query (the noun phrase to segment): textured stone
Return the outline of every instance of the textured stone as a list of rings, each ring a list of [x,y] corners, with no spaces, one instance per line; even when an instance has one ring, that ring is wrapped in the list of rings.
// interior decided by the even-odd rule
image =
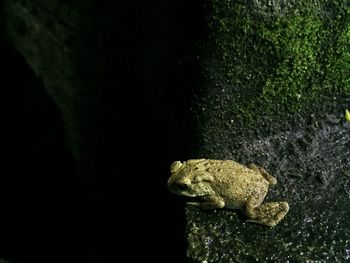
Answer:
[[[266,200],[287,200],[290,205],[290,211],[284,220],[274,228],[265,227],[245,222],[245,217],[240,213],[233,211],[224,211],[204,212],[191,206],[187,206],[188,256],[195,262],[256,262],[277,261],[286,262],[291,260],[298,262],[343,262],[349,259],[350,240],[350,226],[348,218],[350,213],[347,203],[350,196],[350,141],[349,124],[345,122],[343,117],[332,115],[322,121],[307,126],[303,129],[297,129],[259,138],[251,138],[244,141],[236,142],[236,150],[231,151],[228,157],[248,163],[253,162],[263,166],[273,175],[277,177],[278,182],[276,186],[270,190]]]
[[[195,111],[198,121],[198,146],[190,158],[231,159],[244,164],[255,163],[266,168],[269,173],[278,179],[277,187],[270,189],[267,200],[287,200],[290,205],[290,211],[282,222],[273,229],[245,222],[243,214],[228,210],[202,211],[189,205],[186,210],[187,222],[188,257],[195,262],[343,262],[349,259],[350,225],[348,219],[350,212],[347,202],[349,195],[350,148],[349,125],[345,119],[344,114],[350,103],[350,89],[349,74],[345,73],[349,67],[349,8],[344,1],[225,1],[211,0],[209,7],[209,40],[202,45],[204,51],[201,59],[206,80]]]

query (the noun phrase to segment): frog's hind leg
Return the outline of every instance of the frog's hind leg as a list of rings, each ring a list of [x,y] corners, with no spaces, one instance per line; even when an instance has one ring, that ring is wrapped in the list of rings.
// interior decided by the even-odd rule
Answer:
[[[265,203],[260,206],[255,208],[253,214],[254,214],[251,218],[246,221],[250,222],[257,223],[272,227],[278,224],[285,216],[288,212],[289,210],[289,206],[287,202],[283,201],[281,202],[273,202]]]
[[[268,226],[274,226],[282,220],[289,210],[289,206],[287,202],[271,202],[262,204],[263,201],[268,191],[268,187],[259,187],[252,193],[250,197],[247,201],[245,209],[245,213],[248,218],[247,222],[252,222],[262,224]]]
[[[268,181],[270,186],[272,186],[276,185],[277,181],[277,179],[271,175],[262,167],[256,165],[252,163],[248,165],[248,169],[249,168],[259,173]]]

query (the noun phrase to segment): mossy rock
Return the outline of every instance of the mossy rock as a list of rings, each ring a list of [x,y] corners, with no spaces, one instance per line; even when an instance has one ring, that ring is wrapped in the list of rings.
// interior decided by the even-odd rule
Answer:
[[[290,211],[282,222],[273,228],[247,223],[243,214],[227,210],[203,211],[191,206],[187,207],[187,225],[188,255],[191,262],[344,262],[350,258],[349,250],[350,226],[348,218],[350,211],[347,205],[349,194],[350,126],[345,117],[346,109],[350,107],[350,24],[350,10],[346,1],[333,0],[329,1],[247,1],[211,0],[208,9],[209,37],[206,42],[201,44],[203,54],[200,59],[205,80],[202,93],[197,102],[196,115],[198,122],[198,149],[193,158],[231,159],[244,164],[255,163],[266,168],[278,181],[278,185],[270,190],[266,200],[287,200],[290,205]]]
[[[311,0],[303,1],[248,1],[212,0],[208,8],[208,18],[210,31],[208,40],[202,44],[203,55],[201,60],[205,82],[205,91],[199,101],[197,111],[201,117],[199,125],[203,126],[204,134],[208,126],[221,125],[223,129],[233,129],[243,125],[252,128],[259,127],[261,123],[270,124],[278,114],[280,120],[291,121],[296,114],[311,114],[314,106],[333,101],[348,96],[350,92],[350,51],[349,47],[350,39],[350,10],[345,1],[336,0],[319,2]]]

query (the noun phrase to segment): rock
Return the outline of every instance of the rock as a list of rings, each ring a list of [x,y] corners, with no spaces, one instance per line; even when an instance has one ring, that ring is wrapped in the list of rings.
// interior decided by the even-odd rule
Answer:
[[[348,108],[350,91],[349,74],[344,73],[349,67],[347,46],[350,29],[348,8],[343,1],[316,2],[312,1],[248,1],[244,2],[211,0],[209,10],[210,39],[203,46],[204,53],[201,58],[206,81],[195,111],[198,122],[198,144],[197,151],[192,158],[231,159],[244,164],[253,163],[263,167],[278,180],[277,186],[270,190],[266,200],[287,200],[290,205],[290,212],[276,227],[270,228],[245,222],[244,216],[240,212],[225,210],[203,211],[191,206],[186,207],[187,225],[188,257],[194,262],[344,262],[350,258],[350,224],[348,219],[350,210],[347,204],[350,196],[350,139],[349,126],[344,117],[344,111]]]
[[[146,196],[149,200],[164,200],[166,162],[189,157],[196,158],[232,159],[242,163],[255,162],[277,177],[278,184],[268,195],[268,199],[289,200],[290,214],[276,227],[272,229],[245,222],[244,216],[232,211],[204,212],[191,207],[187,208],[188,257],[194,262],[248,262],[255,261],[342,261],[348,259],[349,226],[346,220],[349,210],[346,205],[349,197],[349,124],[344,123],[344,111],[349,108],[350,76],[349,73],[349,8],[344,0],[314,1],[255,1],[210,0],[203,5],[203,1],[4,1],[1,12],[9,41],[26,59],[60,109],[66,124],[67,144],[79,165],[85,186],[87,183],[96,196],[93,197],[94,208],[84,216],[94,222],[98,214],[99,227],[88,225],[85,235],[101,241],[100,248],[84,249],[92,254],[85,257],[94,259],[104,253],[105,239],[100,238],[100,226],[104,227],[102,232],[113,232],[116,237],[120,232],[113,211],[115,200],[121,201],[115,190],[132,188],[132,195],[141,200]],[[164,220],[164,210],[146,206],[130,208],[130,202],[116,202],[123,214],[137,219],[137,223],[130,223],[128,219],[118,225],[130,224],[128,238],[144,233],[137,246],[143,253],[135,253],[133,242],[127,253],[145,259],[147,255],[165,253],[167,260],[181,254],[166,242],[160,242],[156,253],[148,248],[149,238]],[[152,164],[153,179],[145,176],[145,168]],[[140,227],[140,214],[152,215]],[[205,28],[200,18],[205,12],[209,28]],[[116,165],[120,161],[124,168],[118,177]],[[167,232],[158,230],[157,235],[162,241]],[[168,215],[180,215],[169,206]],[[115,156],[117,150],[124,156],[121,160]],[[172,234],[177,235],[173,217]],[[127,143],[120,149],[120,138]],[[157,152],[157,158],[150,154],[151,149]],[[159,138],[166,134],[166,140],[159,142]]]
[[[236,150],[232,152],[231,158],[247,162],[255,162],[265,167],[273,175],[277,177],[278,182],[276,186],[269,191],[266,200],[287,200],[290,205],[290,210],[286,217],[276,226],[272,228],[245,222],[245,216],[239,212],[226,210],[203,211],[191,206],[186,208],[187,224],[188,256],[195,262],[260,262],[271,261],[286,262],[292,260],[299,262],[343,262],[349,259],[350,223],[348,219],[350,209],[347,203],[350,196],[350,141],[349,124],[344,122],[343,118],[331,116],[322,121],[319,127],[311,126],[262,138],[250,138],[250,140],[238,142]]]

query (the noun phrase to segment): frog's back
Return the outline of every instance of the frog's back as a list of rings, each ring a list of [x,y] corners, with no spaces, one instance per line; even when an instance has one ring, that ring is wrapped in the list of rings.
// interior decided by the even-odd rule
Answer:
[[[238,163],[231,160],[208,160],[208,164],[202,163],[207,166],[206,171],[215,176],[215,182],[213,182],[213,186],[218,193],[224,198],[226,202],[226,206],[229,208],[239,208],[244,206],[252,192],[259,184],[264,188],[268,189],[268,181],[258,172]]]
[[[256,176],[256,172],[249,168],[232,160],[218,160],[212,159],[214,160],[202,160],[204,161],[198,163],[200,170],[204,170],[213,174],[220,176],[220,173],[224,177],[226,177],[226,175],[230,174],[229,178],[236,177],[242,177],[242,175],[251,176]]]
[[[187,161],[187,167],[192,170],[199,171],[204,171],[210,174],[214,177],[216,182],[222,183],[226,182],[230,184],[235,184],[240,181],[246,181],[251,183],[256,180],[257,181],[261,181],[262,177],[260,173],[251,169],[232,160],[226,160],[204,159],[195,159]]]

